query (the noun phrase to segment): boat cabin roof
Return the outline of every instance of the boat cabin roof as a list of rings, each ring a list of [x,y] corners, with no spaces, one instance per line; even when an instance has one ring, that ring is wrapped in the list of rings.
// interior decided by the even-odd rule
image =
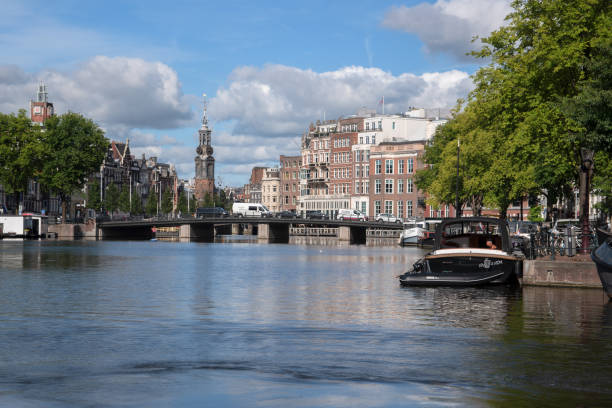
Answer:
[[[456,248],[469,248],[496,249],[509,252],[511,248],[508,230],[507,221],[499,219],[484,217],[466,217],[443,220],[438,226],[434,246],[434,250]]]

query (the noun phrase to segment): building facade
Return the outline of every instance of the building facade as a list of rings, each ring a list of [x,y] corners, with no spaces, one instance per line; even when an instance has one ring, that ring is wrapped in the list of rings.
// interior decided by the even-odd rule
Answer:
[[[279,161],[280,167],[280,178],[281,198],[281,202],[280,206],[281,210],[296,212],[297,206],[300,195],[300,185],[299,178],[301,163],[301,156],[290,156],[280,155]]]
[[[280,169],[277,167],[265,169],[261,184],[261,196],[262,198],[261,203],[267,207],[272,212],[276,212],[280,211],[281,205],[281,191]]]

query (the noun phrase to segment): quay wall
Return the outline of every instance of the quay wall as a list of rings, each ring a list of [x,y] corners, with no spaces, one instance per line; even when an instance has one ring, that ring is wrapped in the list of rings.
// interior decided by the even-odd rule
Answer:
[[[97,238],[97,229],[95,223],[87,223],[85,224],[56,224],[48,225],[48,232],[54,234],[59,238]]]
[[[602,287],[594,262],[586,260],[572,260],[558,259],[556,260],[525,260],[523,263],[523,285],[528,286],[555,286],[568,287],[597,288],[601,289]]]

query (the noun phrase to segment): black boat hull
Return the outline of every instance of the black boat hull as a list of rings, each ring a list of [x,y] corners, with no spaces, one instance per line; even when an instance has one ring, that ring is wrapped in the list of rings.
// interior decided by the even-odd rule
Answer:
[[[458,255],[456,256],[428,256],[422,261],[421,266],[406,273],[400,277],[400,284],[407,286],[474,286],[490,284],[501,284],[518,282],[522,271],[522,260],[510,256],[498,257],[490,256]]]
[[[612,241],[608,238],[605,242],[592,252],[591,257],[594,262],[595,262],[600,279],[604,290],[610,299],[612,299]]]

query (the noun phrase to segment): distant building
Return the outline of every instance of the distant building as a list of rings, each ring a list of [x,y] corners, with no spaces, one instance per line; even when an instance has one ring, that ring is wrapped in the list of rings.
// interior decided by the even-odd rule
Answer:
[[[48,97],[47,88],[45,84],[41,81],[38,88],[37,99],[30,101],[30,115],[32,122],[43,125],[46,120],[50,117],[54,115],[54,109],[52,103],[48,102]]]
[[[215,160],[213,156],[213,149],[211,145],[211,139],[212,129],[208,128],[207,111],[207,103],[205,98],[204,103],[202,125],[198,132],[199,136],[199,144],[196,150],[197,154],[195,158],[195,196],[198,201],[203,202],[207,193],[212,195],[214,192],[214,170]]]
[[[271,212],[278,212],[280,208],[281,195],[280,190],[280,169],[277,167],[265,169],[261,184],[261,201]]]
[[[301,161],[301,156],[290,156],[280,155],[279,164],[280,162],[280,197],[281,201],[280,206],[280,210],[296,211],[298,201],[300,192],[299,176]]]

